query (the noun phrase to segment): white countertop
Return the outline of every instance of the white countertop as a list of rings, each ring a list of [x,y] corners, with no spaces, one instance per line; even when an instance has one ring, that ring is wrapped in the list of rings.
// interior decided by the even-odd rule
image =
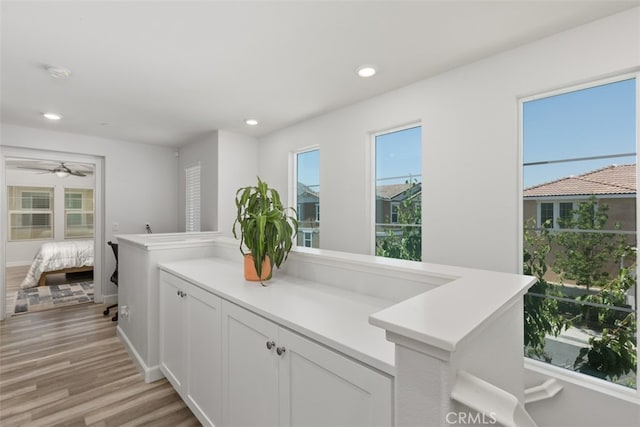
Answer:
[[[190,247],[212,244],[219,236],[219,232],[191,232],[189,233],[169,233],[147,234],[127,234],[115,236],[119,243],[124,242],[137,246],[143,249],[148,250],[171,248]]]
[[[244,280],[241,263],[211,258],[165,263],[160,265],[160,269],[169,272],[225,299],[254,312],[287,328],[306,336],[391,375],[395,374],[394,361],[394,344],[386,340],[385,330],[369,324],[369,316],[394,304],[393,301],[369,296],[332,286],[324,285],[295,277],[288,277],[277,270],[265,288],[258,282],[249,282]]]

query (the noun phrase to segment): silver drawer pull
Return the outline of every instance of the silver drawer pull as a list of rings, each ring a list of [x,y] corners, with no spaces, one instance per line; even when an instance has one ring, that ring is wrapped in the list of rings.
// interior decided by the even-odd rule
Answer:
[[[286,351],[285,347],[277,347],[276,351],[279,356],[282,356],[285,352]]]
[[[267,341],[266,344],[267,349],[271,350],[275,345],[275,342],[273,341]]]

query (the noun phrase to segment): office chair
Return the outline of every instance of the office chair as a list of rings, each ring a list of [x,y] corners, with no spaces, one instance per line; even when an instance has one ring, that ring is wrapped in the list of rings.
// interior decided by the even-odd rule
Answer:
[[[118,244],[110,241],[109,240],[108,244],[111,248],[114,254],[116,262],[116,266],[115,270],[111,276],[109,280],[117,286],[118,286]],[[102,314],[106,316],[110,314],[110,309],[116,308],[116,314],[112,317],[112,321],[118,321],[118,312],[117,310],[118,304],[108,306]]]

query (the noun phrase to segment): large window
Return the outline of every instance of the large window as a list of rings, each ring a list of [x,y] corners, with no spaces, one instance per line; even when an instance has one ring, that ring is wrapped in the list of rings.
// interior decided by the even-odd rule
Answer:
[[[64,211],[65,221],[65,228],[64,235],[65,239],[82,238],[92,238],[94,227],[94,202],[92,189],[83,189],[65,188],[65,207]]]
[[[631,78],[527,100],[522,103],[523,167],[524,273],[536,276],[538,280],[525,298],[525,354],[532,358],[630,387],[636,387],[637,357],[637,236],[636,196],[637,182],[637,142],[636,79]]]
[[[200,164],[198,164],[185,169],[186,188],[185,189],[185,232],[197,232],[201,230],[201,178],[200,173],[201,171]]]
[[[295,189],[298,220],[299,227],[298,230],[297,245],[307,247],[319,248],[320,240],[320,198],[319,149],[314,149],[295,153],[295,164],[296,190]]]
[[[38,187],[8,186],[9,236],[10,241],[53,239],[53,188]]]
[[[378,256],[421,261],[422,246],[421,229],[421,188],[422,184],[421,151],[421,126],[415,126],[386,132],[374,135],[375,169],[375,252]]]

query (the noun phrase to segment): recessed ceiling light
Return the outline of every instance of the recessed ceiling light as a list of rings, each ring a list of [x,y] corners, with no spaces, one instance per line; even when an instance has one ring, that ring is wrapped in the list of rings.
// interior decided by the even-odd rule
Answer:
[[[376,74],[376,70],[374,66],[372,65],[361,65],[356,71],[359,76],[363,78],[371,77]]]
[[[60,114],[47,112],[42,115],[49,120],[56,121],[61,119],[64,117]]]
[[[255,119],[246,119],[245,122],[247,125],[252,126],[256,126],[258,123],[259,122]]]
[[[71,72],[68,68],[62,67],[51,66],[47,66],[46,69],[49,75],[54,78],[61,79],[65,79],[70,77],[71,73]]]

